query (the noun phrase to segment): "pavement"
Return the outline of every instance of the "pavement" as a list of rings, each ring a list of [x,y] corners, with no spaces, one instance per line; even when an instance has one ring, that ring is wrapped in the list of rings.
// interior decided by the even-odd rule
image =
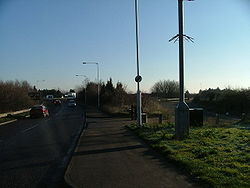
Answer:
[[[102,113],[93,111],[87,112],[87,123],[88,127],[82,133],[64,176],[65,182],[72,187],[77,188],[141,188],[185,188],[198,187],[183,173],[165,160],[131,132],[131,131],[124,127],[132,122],[127,118],[112,118]]]

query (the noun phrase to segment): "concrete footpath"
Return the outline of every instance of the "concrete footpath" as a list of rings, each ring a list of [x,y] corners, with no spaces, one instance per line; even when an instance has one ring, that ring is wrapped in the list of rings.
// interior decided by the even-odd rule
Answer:
[[[111,118],[101,113],[95,112],[88,112],[87,115],[88,128],[84,130],[79,140],[78,145],[73,155],[65,174],[65,181],[73,187],[78,188],[131,188],[135,187],[148,188],[175,188],[198,187],[188,180],[189,178],[177,171],[173,166],[162,159],[162,158],[146,145],[124,126],[131,123],[130,119],[120,118]]]

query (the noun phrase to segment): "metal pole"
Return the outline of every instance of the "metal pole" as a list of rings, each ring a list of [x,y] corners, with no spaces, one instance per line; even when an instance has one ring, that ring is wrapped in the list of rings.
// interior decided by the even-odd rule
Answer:
[[[86,88],[84,88],[84,105],[86,105]]]
[[[139,26],[138,13],[138,0],[135,0],[135,14],[136,30],[136,56],[137,54],[136,59],[137,57],[136,61],[137,59],[137,75],[138,75],[140,74],[139,69],[139,31],[138,24]],[[139,85],[138,86],[139,88]]]
[[[83,91],[85,91],[84,95],[84,99],[85,103],[83,104],[87,105],[87,87],[88,79],[85,75],[84,86],[85,84],[85,90]]]
[[[184,102],[185,98],[184,100],[184,53],[183,30],[183,0],[178,0],[178,4],[179,22],[179,79],[180,85],[179,89],[180,95],[179,101],[182,102]]]
[[[186,137],[189,133],[189,108],[187,104],[185,103],[184,88],[184,46],[183,37],[184,39],[183,30],[183,0],[178,0],[178,8],[179,28],[179,94],[179,103],[176,108],[175,125],[176,138],[178,139],[182,139]]]
[[[136,34],[136,52],[137,68],[137,75],[136,79],[137,85],[137,125],[140,126],[142,125],[142,121],[141,112],[142,108],[141,107],[141,95],[140,86],[139,82],[141,81],[140,77],[139,64],[139,28],[138,9],[138,0],[135,0],[135,14]]]
[[[99,67],[99,63],[96,63],[97,67],[97,77],[98,83],[97,88],[98,102],[98,109],[100,109],[100,74]]]

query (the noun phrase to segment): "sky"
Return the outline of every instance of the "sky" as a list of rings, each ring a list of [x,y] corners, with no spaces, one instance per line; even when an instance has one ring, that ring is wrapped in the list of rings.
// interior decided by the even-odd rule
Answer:
[[[76,74],[84,75],[91,81],[97,81],[97,68],[95,64],[82,65],[83,61],[99,63],[101,80],[105,82],[111,77],[114,83],[118,81],[122,82],[130,92],[135,92],[137,86],[134,80],[136,73],[135,32],[134,0],[0,0],[0,80],[25,80],[40,89],[46,88],[68,90],[82,84],[85,77],[81,76],[77,77]],[[250,0],[196,0],[191,2],[185,1],[184,6],[185,34],[194,38],[194,43],[185,42],[185,89],[191,92],[197,92],[209,88],[250,88]],[[177,0],[139,0],[140,54],[140,73],[142,77],[141,88],[142,92],[150,92],[151,87],[160,80],[178,80],[179,76],[178,67],[178,42],[174,43],[167,41],[178,33]]]

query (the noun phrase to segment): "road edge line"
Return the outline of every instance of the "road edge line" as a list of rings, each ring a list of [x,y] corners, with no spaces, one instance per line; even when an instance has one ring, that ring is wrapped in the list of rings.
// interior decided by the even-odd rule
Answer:
[[[0,123],[0,126],[4,125],[14,122],[18,121],[17,120],[16,118],[15,120],[5,121],[7,122]]]

